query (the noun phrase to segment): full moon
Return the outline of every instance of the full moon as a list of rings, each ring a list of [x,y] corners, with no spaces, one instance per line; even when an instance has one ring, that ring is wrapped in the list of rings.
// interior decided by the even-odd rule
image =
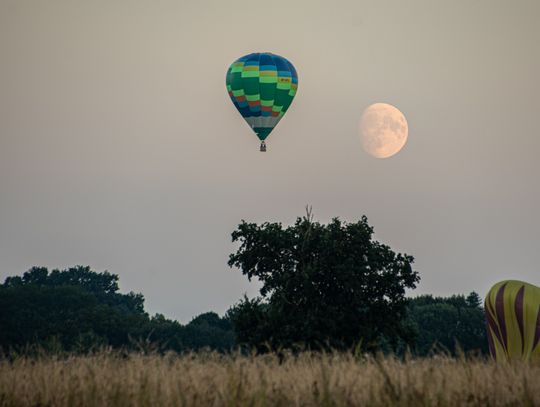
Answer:
[[[408,136],[408,124],[402,112],[392,105],[384,103],[376,103],[367,107],[363,113],[360,122],[360,133],[364,150],[369,154],[377,158],[387,158],[392,156],[399,152],[406,143]]]

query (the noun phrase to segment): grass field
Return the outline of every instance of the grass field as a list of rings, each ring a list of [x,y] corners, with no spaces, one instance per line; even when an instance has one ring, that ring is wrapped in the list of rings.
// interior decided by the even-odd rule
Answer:
[[[456,359],[441,357],[400,361],[393,358],[369,358],[358,359],[345,354],[314,355],[308,353],[286,358],[280,363],[276,356],[221,356],[213,354],[150,356],[134,354],[126,356],[105,353],[92,356],[60,358],[49,357],[33,358],[20,358],[0,361],[0,406],[266,406],[491,406],[540,406],[540,364],[529,365],[520,363],[500,365],[488,361]]]

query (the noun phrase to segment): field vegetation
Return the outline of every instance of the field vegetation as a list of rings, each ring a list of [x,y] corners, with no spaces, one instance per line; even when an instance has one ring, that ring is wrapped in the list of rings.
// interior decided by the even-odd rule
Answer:
[[[103,352],[92,355],[78,356],[6,357],[0,361],[0,406],[229,406],[498,406],[540,406],[540,364],[525,364],[519,363],[497,364],[485,358],[472,359],[437,356],[429,358],[398,358],[366,355],[356,356],[350,353],[301,353],[293,356],[270,354],[255,356],[208,353],[150,355],[132,353]]]

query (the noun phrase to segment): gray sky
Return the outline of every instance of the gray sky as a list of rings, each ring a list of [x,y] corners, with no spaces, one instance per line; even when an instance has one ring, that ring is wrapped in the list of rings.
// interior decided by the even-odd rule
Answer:
[[[63,268],[77,263],[119,274],[122,289],[144,293],[148,310],[187,322],[196,314],[213,309],[222,313],[246,292],[253,296],[258,288],[225,264],[234,248],[229,236],[240,220],[292,222],[310,203],[318,220],[325,222],[335,215],[352,222],[366,213],[379,241],[414,256],[422,279],[416,293],[444,295],[477,291],[482,295],[499,279],[514,278],[540,284],[537,256],[540,251],[539,122],[540,106],[539,1],[279,1],[268,2],[226,1],[51,1],[0,0],[0,279],[23,272],[35,264]],[[229,101],[224,82],[228,64],[244,54],[268,51],[292,60],[299,74],[299,91],[289,112],[269,137],[267,154],[258,152],[258,141]],[[393,103],[406,115],[409,126],[409,142],[398,155],[381,161],[363,153],[357,125],[364,107],[375,102]]]

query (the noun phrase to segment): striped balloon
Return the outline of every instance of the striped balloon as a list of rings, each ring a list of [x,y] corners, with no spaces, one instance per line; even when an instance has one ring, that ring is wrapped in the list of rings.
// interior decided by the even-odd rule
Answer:
[[[291,62],[280,56],[270,53],[253,53],[242,57],[232,63],[227,72],[226,79],[227,89],[233,103],[243,117],[264,145],[265,140],[287,111],[291,104],[297,91],[298,79],[296,71]]]
[[[498,361],[513,359],[527,360],[534,359],[540,360],[540,288],[521,281],[508,280],[499,282],[492,287],[486,296],[485,303],[486,324],[488,340],[491,355]]]

